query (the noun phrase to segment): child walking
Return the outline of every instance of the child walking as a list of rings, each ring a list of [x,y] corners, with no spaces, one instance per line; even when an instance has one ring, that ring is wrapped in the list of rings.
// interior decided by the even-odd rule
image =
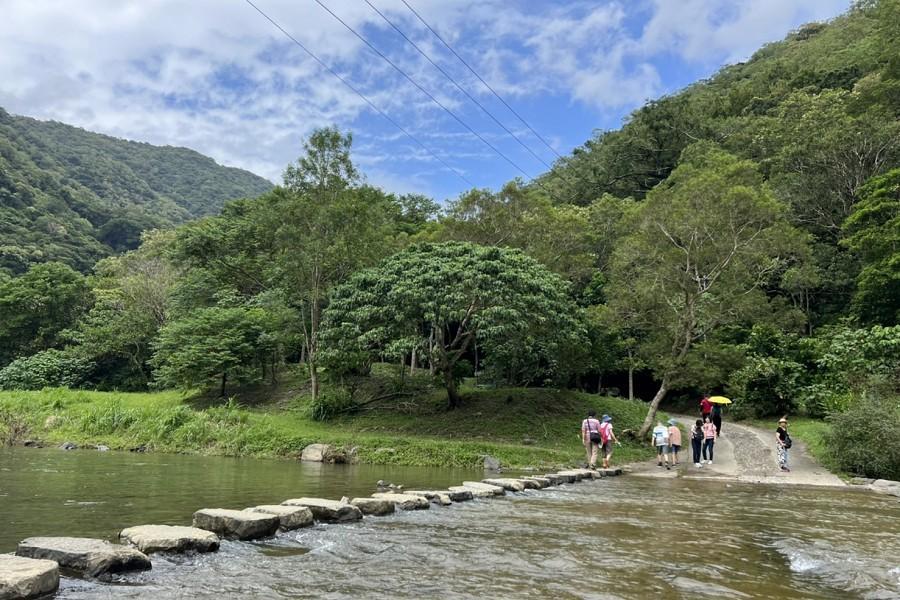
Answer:
[[[704,439],[702,451],[702,455],[707,464],[710,465],[713,463],[713,453],[716,435],[716,429],[714,424],[711,420],[709,416],[707,416],[703,424]]]

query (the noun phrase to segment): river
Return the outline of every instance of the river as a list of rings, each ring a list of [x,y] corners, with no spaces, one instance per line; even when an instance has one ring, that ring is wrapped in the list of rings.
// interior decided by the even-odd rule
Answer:
[[[379,518],[348,525],[319,525],[259,542],[224,542],[219,553],[189,556],[153,556],[153,571],[122,577],[111,584],[64,577],[58,599],[169,598],[411,598],[719,598],[900,598],[900,502],[895,498],[855,490],[745,484],[626,476]],[[112,538],[120,527],[147,523],[188,524],[192,511],[204,507],[242,507],[300,496],[340,497],[372,494],[375,480],[383,479],[421,488],[447,487],[483,475],[472,471],[362,466],[333,466],[262,460],[21,448],[0,450],[0,551],[12,551],[17,541],[30,535],[79,535]]]

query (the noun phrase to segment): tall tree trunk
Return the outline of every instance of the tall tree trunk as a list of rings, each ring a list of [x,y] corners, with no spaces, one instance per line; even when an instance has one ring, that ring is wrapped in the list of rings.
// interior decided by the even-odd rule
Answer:
[[[311,294],[310,307],[310,319],[309,338],[307,341],[307,348],[308,354],[307,358],[309,369],[311,389],[311,397],[313,401],[317,400],[319,395],[319,379],[317,369],[317,338],[321,309],[319,297],[318,274],[317,268],[314,275],[313,293]]]
[[[600,395],[602,388],[602,373],[598,373],[597,383],[596,390],[596,394]]]
[[[417,367],[417,352],[415,347],[412,350],[410,368],[410,375],[414,377]]]
[[[449,365],[444,368],[444,376],[448,397],[448,409],[452,410],[459,407],[461,404],[461,400],[458,391],[455,379],[453,376],[453,369],[452,365]]]
[[[227,372],[223,372],[221,382],[220,394],[219,396],[220,398],[225,396],[226,388],[227,376]]]
[[[643,439],[651,429],[655,417],[660,403],[664,398],[668,390],[669,380],[669,376],[665,375],[657,392],[652,400],[646,417],[637,435],[639,439]]]
[[[435,376],[435,361],[434,357],[435,347],[435,330],[433,324],[429,336],[429,372],[431,376]]]
[[[629,400],[634,400],[634,391],[633,376],[634,370],[631,350],[629,350],[628,355],[629,360],[628,373],[628,394]]]

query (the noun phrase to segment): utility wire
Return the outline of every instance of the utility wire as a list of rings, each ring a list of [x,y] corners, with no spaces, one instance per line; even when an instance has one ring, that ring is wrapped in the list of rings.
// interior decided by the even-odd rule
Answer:
[[[430,99],[434,103],[453,118],[472,134],[527,178],[533,180],[534,178],[521,167],[481,135],[418,83],[408,74],[364,37],[337,15],[320,0],[313,0],[380,57]]]
[[[339,80],[361,98],[375,111],[429,154],[447,169],[456,175],[472,188],[478,187],[458,170],[450,165],[444,160],[377,106],[345,78],[339,74],[287,31],[271,17],[263,11],[251,0],[244,0],[283,34],[326,70]]]
[[[435,29],[431,27],[415,9],[405,0],[401,0],[403,3],[434,36],[478,79],[509,111],[513,114],[548,148],[559,158],[563,157],[511,106],[464,60],[438,33]]]
[[[467,91],[444,69],[439,65],[411,39],[393,22],[369,0],[364,0],[376,13],[434,67],[461,92],[483,112],[509,135],[516,140],[519,144],[523,148],[555,175],[562,179],[567,183],[571,184],[566,178],[555,171],[554,167],[549,164],[538,155],[504,124],[500,121],[480,102]]]

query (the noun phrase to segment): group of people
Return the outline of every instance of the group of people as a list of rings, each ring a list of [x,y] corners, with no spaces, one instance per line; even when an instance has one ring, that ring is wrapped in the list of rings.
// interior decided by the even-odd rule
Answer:
[[[598,421],[595,410],[590,410],[586,419],[583,420],[581,428],[581,438],[586,450],[586,455],[588,468],[595,470],[598,456],[602,456],[602,468],[610,468],[613,449],[613,444],[620,444],[613,431],[612,418],[605,413]]]
[[[722,433],[722,405],[711,402],[708,395],[700,399],[700,408],[701,418],[696,420],[690,430],[690,436],[693,462],[696,468],[713,464],[715,442]],[[586,450],[587,467],[595,470],[598,457],[602,457],[602,468],[609,468],[613,451],[613,444],[620,444],[613,432],[612,419],[607,413],[597,420],[595,410],[590,410],[587,417],[581,424],[581,438]],[[651,434],[651,440],[657,451],[657,465],[668,469],[679,464],[679,454],[682,444],[682,433],[675,419],[669,419],[665,426],[660,419]],[[776,447],[780,469],[784,471],[790,471],[788,464],[788,452],[793,444],[787,430],[787,418],[781,418],[775,433]]]

